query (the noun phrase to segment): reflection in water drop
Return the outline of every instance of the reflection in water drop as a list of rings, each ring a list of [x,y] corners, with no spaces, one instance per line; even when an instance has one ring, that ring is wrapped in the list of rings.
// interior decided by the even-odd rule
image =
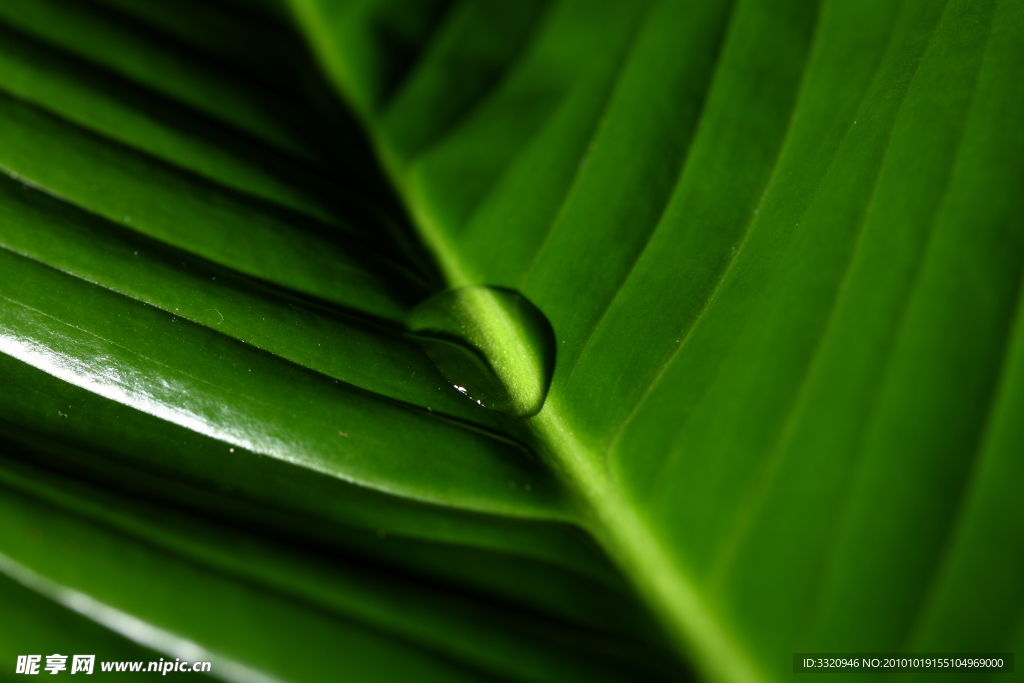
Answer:
[[[474,286],[442,292],[419,305],[411,313],[407,322],[415,337],[443,374],[459,392],[485,407],[521,417],[534,415],[541,409],[550,383],[554,364],[555,344],[551,325],[540,311],[522,295],[514,291],[492,287]]]

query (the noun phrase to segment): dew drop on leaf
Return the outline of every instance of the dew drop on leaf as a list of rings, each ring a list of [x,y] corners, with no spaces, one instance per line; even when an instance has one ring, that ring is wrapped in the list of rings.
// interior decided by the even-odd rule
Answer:
[[[445,291],[420,304],[409,315],[407,323],[415,338],[445,377],[457,391],[483,407],[522,417],[535,415],[543,406],[553,371],[556,344],[551,325],[538,308],[517,292],[494,287],[472,286]]]

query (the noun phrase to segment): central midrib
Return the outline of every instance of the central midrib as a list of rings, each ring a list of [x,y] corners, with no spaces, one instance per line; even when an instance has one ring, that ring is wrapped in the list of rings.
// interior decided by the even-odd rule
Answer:
[[[526,421],[538,439],[546,460],[557,472],[574,495],[584,514],[586,527],[629,579],[653,612],[659,618],[678,648],[710,680],[737,683],[755,683],[767,680],[723,623],[716,612],[701,595],[697,585],[675,559],[641,513],[615,484],[601,458],[577,439],[557,396],[549,395],[542,412]]]
[[[644,517],[616,485],[601,455],[584,445],[577,437],[558,394],[550,393],[538,415],[524,420],[535,436],[540,454],[572,493],[582,515],[584,525],[628,578],[652,611],[660,620],[681,653],[709,679],[726,683],[762,683],[770,679],[754,663],[700,592],[697,585],[668,550]],[[448,239],[413,188],[396,168],[387,168],[391,179],[411,215],[416,229],[438,262],[445,280],[450,287],[478,285],[456,248]],[[505,316],[503,311],[482,301],[475,301],[471,316],[484,338],[514,347],[522,346],[522,340],[506,339],[507,325],[500,325]],[[385,165],[389,155],[381,153]]]

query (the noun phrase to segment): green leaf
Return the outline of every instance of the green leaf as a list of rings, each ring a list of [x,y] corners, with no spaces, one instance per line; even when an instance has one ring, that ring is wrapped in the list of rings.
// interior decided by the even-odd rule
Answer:
[[[118,653],[140,646],[176,658],[188,642],[211,659],[215,678],[321,681],[345,661],[355,679],[656,680],[774,681],[788,678],[794,652],[1011,652],[1024,641],[1024,505],[1015,490],[1024,474],[1024,172],[1023,7],[1015,0],[672,2],[307,0],[157,4],[136,0],[9,0],[0,14],[0,313],[1,497],[0,588],[23,613],[38,595],[73,612],[53,628]],[[384,181],[325,77],[353,110],[389,180]]]

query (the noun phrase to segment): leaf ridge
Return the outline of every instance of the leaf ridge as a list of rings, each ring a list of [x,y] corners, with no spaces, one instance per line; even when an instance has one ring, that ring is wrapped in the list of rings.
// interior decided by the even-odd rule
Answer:
[[[988,456],[988,445],[999,414],[999,405],[1012,378],[1005,370],[1010,366],[1017,336],[1023,329],[1020,323],[1024,318],[1024,277],[1015,290],[1013,311],[1007,324],[995,382],[986,403],[985,423],[977,435],[971,463],[970,473],[960,490],[957,507],[958,513],[951,515],[952,523],[945,533],[942,551],[938,554],[928,586],[919,603],[916,620],[909,624],[903,643],[901,651],[909,651],[917,634],[923,630],[925,617],[930,613],[939,593],[943,577],[957,549],[957,542],[966,523],[966,516],[959,513],[969,506],[982,469]],[[963,122],[955,160],[951,165],[943,196],[944,200],[963,149],[964,131],[975,108],[981,75],[987,60],[981,59],[975,72],[969,111]],[[995,11],[990,11],[983,50],[987,55],[995,15]]]
[[[1013,377],[1002,371],[1010,366],[1016,338],[1021,327],[1018,323],[1024,319],[1024,278],[1015,293],[1016,306],[1009,324],[999,365],[998,379],[989,397],[984,428],[979,432],[971,463],[970,472],[961,490],[955,514],[951,515],[952,522],[944,534],[943,547],[934,564],[932,574],[927,582],[928,586],[920,599],[916,618],[908,626],[900,651],[909,652],[926,626],[927,617],[931,615],[939,598],[943,580],[950,569],[969,520],[964,513],[972,504],[984,467],[991,456],[988,448],[992,431],[996,426],[996,420],[1000,417],[998,407]]]
[[[875,385],[871,412],[858,431],[854,471],[863,470],[865,457],[865,443],[873,424],[877,421],[880,408],[877,398],[890,371],[899,337],[906,327],[908,314],[916,292],[920,288],[922,272],[934,245],[935,223],[947,196],[955,164],[950,166],[944,181],[942,195],[936,203],[929,222],[930,226],[920,252],[920,257],[914,261],[914,284],[909,288],[901,306],[898,320],[887,343],[888,349],[883,371],[878,375]],[[841,507],[837,512],[833,528],[840,529],[850,522],[853,493],[859,478],[855,475],[848,478],[846,490]],[[840,534],[833,534],[827,556],[823,561],[823,582],[827,580],[826,573],[835,574]],[[807,629],[811,628],[814,620],[821,618],[824,595],[819,591],[817,607],[809,610]],[[978,79],[982,66],[980,61],[974,75],[974,88],[972,92],[972,103],[977,91]],[[957,144],[957,157],[962,148],[963,138],[962,134]],[[959,489],[961,504],[966,491],[965,484]],[[968,117],[964,116],[961,129],[965,126]],[[937,29],[928,36],[930,43]],[[948,1],[942,17],[949,11]],[[986,44],[991,36],[991,29],[986,36]],[[972,461],[978,460],[973,456]]]
[[[674,360],[682,350],[727,279],[734,271],[735,266],[751,233],[758,213],[776,180],[781,160],[784,156],[790,139],[794,117],[791,116],[771,169],[764,186],[765,188],[743,230],[743,236],[734,253],[730,254],[727,265],[721,271],[700,309],[680,335],[679,345],[665,358],[631,408],[612,432],[604,451],[604,457],[608,458],[627,427],[649,397]],[[796,94],[792,101],[791,110],[795,112],[799,106],[800,96],[808,73],[805,65]],[[818,0],[815,24],[812,35],[817,36],[818,32],[817,26],[821,16],[820,5],[822,0]],[[805,56],[804,65],[810,58],[813,48]]]
[[[606,120],[617,89],[621,82],[621,78],[633,52],[637,47],[637,43],[643,27],[653,8],[660,0],[649,1],[633,28],[627,45],[617,60],[614,73],[605,91],[604,100],[599,114],[591,126],[587,144],[584,148],[580,162],[576,165],[572,179],[564,192],[553,216],[546,227],[544,236],[530,260],[518,278],[516,288],[521,289],[543,254],[554,230],[564,212],[584,170],[584,162],[589,152],[589,147],[599,134]]]
[[[365,388],[306,363],[288,357],[236,336],[179,311],[173,311],[161,305],[100,282],[94,281],[78,273],[16,250],[0,242],[0,250],[39,264],[87,284],[150,307],[154,308],[198,326],[219,336],[238,341],[267,356],[294,366],[321,378],[332,380],[362,394],[373,397],[432,420],[438,420],[526,450],[525,446],[520,440],[485,425],[469,421],[462,417],[448,414],[442,409],[435,410]],[[0,294],[0,298],[66,325],[145,360],[164,367],[176,374],[181,374],[197,382],[241,395],[227,387],[215,384],[196,375],[170,367],[164,363],[130,349],[114,341],[68,322],[33,307]],[[249,396],[249,400],[259,400]]]
[[[553,2],[545,2],[545,6],[534,15],[531,21],[531,28],[519,43],[512,58],[502,65],[501,72],[492,82],[474,94],[471,100],[462,104],[461,110],[455,113],[440,129],[435,131],[431,139],[421,142],[418,147],[403,153],[408,165],[413,165],[416,159],[428,156],[431,150],[441,145],[472,118],[473,114],[497,92],[525,59],[543,31],[542,27],[552,12]],[[462,2],[449,6],[445,17],[435,28],[434,32],[422,51],[415,67],[404,75],[402,82],[397,85],[393,94],[382,106],[381,119],[386,123],[397,107],[401,105],[403,96],[414,86],[418,74],[434,66],[430,61],[433,54],[442,51],[448,38],[448,32],[457,32],[462,13],[469,12],[474,8],[474,3]]]
[[[11,29],[30,34],[37,41],[71,54],[96,68],[105,68],[120,74],[123,78],[152,88],[155,81],[147,79],[145,59],[141,63],[143,69],[127,63],[118,63],[102,50],[97,51],[79,41],[73,45],[67,41],[74,35],[76,41],[79,37],[65,22],[54,20],[55,16],[67,17],[69,21],[82,21],[92,30],[103,32],[106,40],[127,41],[134,48],[141,48],[150,58],[158,54],[165,68],[171,63],[180,74],[188,70],[191,77],[196,69],[181,69],[179,63],[182,53],[176,53],[178,59],[167,60],[166,55],[125,30],[124,26],[101,15],[98,22],[94,7],[78,3],[61,2],[61,14],[54,14],[53,1],[44,4],[32,3],[43,15],[31,16],[21,10],[22,4],[0,10],[0,22]],[[172,85],[164,94],[171,99],[185,99],[194,107],[201,109],[230,126],[236,126],[263,140],[283,153],[307,159],[316,158],[296,136],[294,131],[281,126],[281,121],[267,115],[265,97],[263,108],[257,108],[255,119],[249,115],[253,112],[248,109],[243,113],[231,104],[237,101],[233,99],[243,93],[246,98],[253,95],[240,79],[230,78],[231,70],[220,69],[215,71],[203,70],[204,75],[212,74],[217,83],[217,89],[207,89],[202,99],[194,91],[194,81],[185,87]],[[143,27],[143,33],[154,34],[154,29]],[[16,16],[25,23],[14,24],[12,20]],[[184,54],[192,54],[186,49]]]
[[[86,594],[61,585],[0,552],[0,571],[18,583],[53,600],[59,604],[90,619],[131,640],[154,650],[177,654],[186,660],[213,659],[218,661],[221,675],[229,681],[240,683],[251,681],[255,683],[284,683],[278,679],[243,664],[233,659],[209,652],[205,648],[178,635],[156,627],[129,614],[101,602]]]
[[[568,383],[590,344],[594,333],[603,322],[622,293],[622,285],[629,279],[656,235],[664,223],[666,215],[689,163],[692,158],[690,154],[694,140],[700,135],[699,124],[694,128],[679,160],[673,189],[663,198],[662,205],[652,227],[648,232],[643,245],[637,250],[629,267],[623,274],[612,298],[605,302],[600,313],[581,338],[582,348],[573,356],[570,364],[563,371],[566,383]],[[708,100],[708,96],[714,86],[717,71],[721,68],[721,57],[728,33],[727,27],[716,42],[713,72],[701,94],[700,112],[697,117],[698,122],[703,120]],[[731,23],[738,0],[730,0],[729,17],[725,23]],[[525,273],[519,285],[527,278]],[[536,263],[536,258],[531,266]]]
[[[14,52],[32,51],[30,58],[40,70],[55,70],[61,72],[59,77],[48,73],[45,87],[66,76],[72,78],[82,87],[102,90],[102,97],[115,101],[113,107],[124,106],[123,99],[134,100],[131,105],[151,113],[145,118],[150,130],[154,127],[177,134],[176,124],[167,124],[165,120],[186,118],[197,128],[215,130],[217,135],[238,142],[237,148],[225,154],[240,164],[242,142],[246,148],[245,155],[251,164],[253,156],[265,156],[262,165],[275,164],[293,166],[292,170],[309,176],[318,171],[310,161],[269,144],[245,130],[229,127],[222,121],[205,112],[124,77],[104,66],[80,59],[58,46],[51,46],[15,28],[9,28],[0,21],[0,33],[4,40],[4,50],[11,46]],[[0,90],[9,96],[44,111],[48,114],[126,147],[198,176],[217,185],[330,224],[341,224],[330,213],[313,207],[299,199],[285,203],[281,190],[276,192],[258,191],[251,182],[230,182],[215,170],[200,167],[199,163],[189,163],[181,153],[176,156],[157,149],[160,143],[147,145],[139,133],[118,135],[97,119],[95,108],[92,115],[56,106],[52,99],[33,91],[39,86],[19,87],[7,82],[0,84]],[[191,145],[187,155],[206,143],[209,134],[200,134],[200,145]],[[287,187],[290,191],[293,186],[275,177],[273,181],[276,188]],[[108,107],[98,114],[100,119],[111,114]],[[203,151],[222,152],[221,148],[206,146]],[[260,177],[273,177],[271,172]],[[35,82],[35,74],[27,77]]]
[[[801,378],[799,388],[785,415],[774,446],[763,461],[762,474],[757,484],[752,487],[747,501],[733,523],[733,530],[722,544],[711,575],[711,583],[720,579],[727,571],[743,538],[749,531],[758,506],[768,491],[781,465],[780,459],[785,453],[784,447],[791,436],[799,415],[799,409],[806,403],[810,386],[815,376],[824,346],[830,336],[838,310],[837,304],[848,287],[857,246],[853,247],[847,260],[826,321],[822,328]],[[906,99],[927,49],[926,45],[900,97],[900,102],[888,128],[885,148],[877,164],[869,196],[859,219],[853,244],[857,245],[861,242],[876,199],[879,180],[891,146],[889,142],[896,127]],[[872,86],[865,90],[856,116],[860,118],[867,98],[871,95],[875,83],[883,72],[884,63],[880,63],[872,79]],[[848,124],[841,143],[831,161],[826,176],[831,172],[838,155],[853,129],[852,124]],[[892,46],[893,33],[891,32],[886,53]],[[937,28],[936,24],[929,37],[929,43]]]
[[[240,435],[229,420],[224,422],[222,404],[213,405],[210,401],[223,394],[239,396],[243,416],[253,403],[281,412],[282,406],[268,404],[265,399],[223,383],[213,382],[180,368],[169,366],[162,361],[30,305],[0,294],[0,300],[78,332],[87,340],[96,340],[155,366],[167,368],[166,377],[187,379],[201,386],[209,386],[215,391],[182,408],[173,408],[160,400],[153,386],[135,386],[130,377],[136,370],[115,365],[95,381],[80,378],[75,370],[61,360],[63,353],[51,351],[44,341],[30,338],[25,342],[12,335],[0,334],[6,354],[85,390],[214,439],[364,488],[404,499],[509,518],[536,519],[564,519],[565,512],[546,503],[503,501],[496,506],[482,503],[479,494],[455,489],[436,495],[426,495],[417,487],[396,479],[386,466],[354,471],[342,459],[313,457],[310,442],[297,450],[287,442],[287,430],[281,431],[283,422],[268,424],[267,428],[251,435]],[[523,458],[522,445],[516,440],[481,427],[346,384],[356,396],[365,396],[375,403],[401,409],[415,415],[417,419],[456,429],[471,440],[486,439],[487,444],[513,449]],[[493,481],[493,473],[477,481],[500,490],[504,483]],[[294,362],[255,348],[257,354],[273,355],[275,362],[298,367]],[[518,477],[522,466],[510,464],[499,467]],[[323,424],[327,432],[335,428],[321,416],[304,416]],[[178,388],[173,378],[170,385],[163,381],[161,393]],[[321,373],[302,369],[315,378]],[[543,494],[543,486],[534,495]],[[121,376],[128,373],[128,382]]]
[[[551,218],[544,227],[544,235],[529,262],[518,277],[518,284],[514,287],[520,290],[539,259],[562,215],[584,170],[586,157],[589,153],[589,147],[593,142],[607,117],[617,87],[630,56],[637,47],[637,41],[646,17],[660,0],[644,0],[646,4],[639,17],[635,21],[626,44],[617,57],[611,77],[601,86],[602,102],[599,113],[588,124],[587,144],[581,147],[581,156]],[[480,195],[465,220],[465,224],[470,224],[479,213],[510,171],[529,149],[529,144],[524,144],[517,149],[515,154],[508,158],[500,172],[495,174],[487,190]],[[474,277],[455,277],[454,280],[477,281],[480,275],[474,272]],[[545,126],[540,126],[532,133],[531,140],[542,134]],[[528,56],[529,49],[523,49],[517,56],[521,58]],[[536,34],[530,44],[537,44],[538,38]],[[449,130],[449,136],[455,132],[454,128]],[[461,272],[469,272],[463,265]],[[462,121],[469,120],[468,114]],[[507,73],[514,73],[511,68]]]

